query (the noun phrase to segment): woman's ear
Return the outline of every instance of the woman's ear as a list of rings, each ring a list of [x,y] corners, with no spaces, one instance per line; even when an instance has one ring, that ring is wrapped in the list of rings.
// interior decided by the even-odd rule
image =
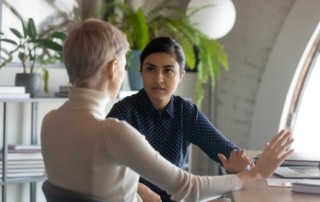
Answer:
[[[118,62],[117,60],[112,60],[108,62],[106,66],[107,77],[112,80],[116,78],[116,77]]]
[[[187,71],[183,70],[180,75],[180,81],[178,82],[181,82],[184,77],[186,73],[186,72]]]

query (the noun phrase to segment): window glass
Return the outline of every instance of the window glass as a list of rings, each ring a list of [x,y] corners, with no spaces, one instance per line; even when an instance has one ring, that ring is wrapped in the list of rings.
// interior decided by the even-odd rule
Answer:
[[[308,73],[301,89],[301,94],[300,98],[297,103],[297,109],[295,113],[296,118],[293,127],[293,134],[295,141],[293,147],[297,151],[320,152],[320,133],[319,129],[320,121],[320,93],[319,89],[320,85],[320,69],[319,44],[317,50],[317,51],[313,58],[310,67],[309,65]]]

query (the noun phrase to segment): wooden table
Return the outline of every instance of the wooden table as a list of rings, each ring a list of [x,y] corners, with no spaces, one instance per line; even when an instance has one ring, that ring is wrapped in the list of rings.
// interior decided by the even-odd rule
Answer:
[[[269,187],[264,179],[254,184],[249,185],[242,189],[238,191],[234,191],[229,194],[229,197],[235,202],[320,202],[320,195],[305,194],[295,193],[291,191],[291,188],[285,187]]]
[[[272,187],[268,186],[266,180],[262,180],[255,183],[250,184],[240,190],[232,192],[226,195],[234,202],[320,202],[320,195],[306,194],[295,193],[291,191],[293,188],[283,187]],[[261,152],[257,151],[247,151],[247,155],[251,157],[255,157],[255,155]],[[278,178],[276,175],[271,178]]]

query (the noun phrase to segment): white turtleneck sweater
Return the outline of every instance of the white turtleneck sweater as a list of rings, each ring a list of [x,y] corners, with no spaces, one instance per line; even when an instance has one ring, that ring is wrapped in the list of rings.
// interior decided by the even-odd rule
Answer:
[[[176,167],[166,160],[148,144],[144,137],[135,129],[125,122],[110,118],[105,119],[105,108],[109,98],[102,92],[88,89],[71,87],[68,100],[60,108],[50,111],[43,119],[41,131],[41,145],[45,166],[49,181],[55,185],[71,190],[91,195],[109,202],[129,202],[142,201],[137,192],[139,175],[162,188],[172,195],[172,199],[178,201],[206,201],[229,191],[240,189],[242,185],[237,175],[217,176],[212,177],[192,175]]]

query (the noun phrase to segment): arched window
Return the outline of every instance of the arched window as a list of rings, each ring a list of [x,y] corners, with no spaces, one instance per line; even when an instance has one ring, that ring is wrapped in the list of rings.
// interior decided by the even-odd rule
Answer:
[[[316,39],[310,50],[303,66],[299,73],[299,75],[293,91],[293,94],[289,108],[288,114],[286,118],[286,127],[291,129],[293,136],[295,140],[293,147],[297,152],[316,152],[320,153],[319,145],[320,139],[320,133],[319,129],[320,121],[320,56],[320,35],[318,30]]]

